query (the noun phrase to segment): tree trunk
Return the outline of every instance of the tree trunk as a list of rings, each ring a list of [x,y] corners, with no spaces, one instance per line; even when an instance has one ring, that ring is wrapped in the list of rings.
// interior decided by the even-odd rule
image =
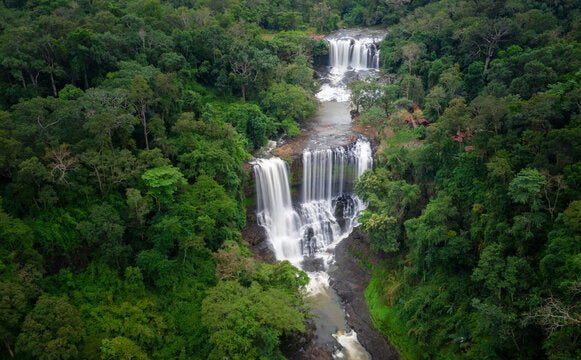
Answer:
[[[54,77],[52,72],[50,72],[50,76],[51,84],[53,92],[54,97],[57,98],[58,96],[58,95],[55,83]]]
[[[7,349],[9,353],[10,357],[14,358],[14,354],[12,349],[11,348],[9,343],[7,337],[4,337],[4,342]]]
[[[146,110],[145,105],[142,105],[141,110],[141,119],[143,127],[144,133],[144,137],[147,151],[148,149],[149,151],[148,134],[147,127],[146,114]]]
[[[487,49],[487,54],[486,56],[484,69],[483,73],[486,73],[487,70],[492,57],[494,52],[494,48],[491,44]]]
[[[241,91],[242,89],[242,95],[243,105],[245,102],[245,92],[246,84],[242,84]]]
[[[147,151],[148,150],[149,150],[148,138],[147,125],[145,119],[142,120],[142,121],[144,132],[144,137]]]
[[[489,56],[487,56],[485,62],[484,70],[483,73],[486,73],[487,70],[491,59]]]

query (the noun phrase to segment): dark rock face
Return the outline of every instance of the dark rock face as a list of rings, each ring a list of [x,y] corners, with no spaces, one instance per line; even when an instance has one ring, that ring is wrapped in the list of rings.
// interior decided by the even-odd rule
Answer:
[[[303,334],[293,334],[285,336],[281,339],[281,348],[286,358],[290,360],[332,360],[331,352],[320,347],[315,340],[315,332],[316,326],[313,319],[309,319],[307,322],[307,331]]]
[[[273,248],[267,240],[267,235],[265,230],[262,226],[258,225],[254,209],[250,208],[247,211],[246,227],[241,232],[243,240],[247,243],[249,248],[252,252],[257,260],[263,262],[272,263],[272,264],[276,263],[276,259]]]
[[[253,254],[256,259],[260,262],[264,262],[272,264],[276,264],[277,261],[275,255],[274,250],[271,246],[269,242],[264,241],[254,246],[250,246],[249,248]]]
[[[266,241],[267,237],[266,231],[263,227],[258,224],[256,217],[255,209],[249,207],[246,211],[246,227],[242,231],[242,238],[250,245],[254,246]]]
[[[340,242],[335,249],[335,258],[336,266],[333,270],[329,272],[330,278],[330,284],[340,297],[345,307],[347,318],[347,324],[357,332],[359,341],[371,355],[373,359],[400,359],[400,357],[385,335],[381,334],[374,326],[366,302],[364,292],[371,278],[371,272],[357,264],[357,259],[351,256],[349,252],[348,247],[352,246],[358,248],[364,247],[368,251],[370,244],[366,236],[360,232],[359,228],[355,228],[348,238]]]
[[[302,267],[304,271],[311,272],[324,271],[325,269],[325,262],[322,258],[310,257],[305,257],[301,264]]]

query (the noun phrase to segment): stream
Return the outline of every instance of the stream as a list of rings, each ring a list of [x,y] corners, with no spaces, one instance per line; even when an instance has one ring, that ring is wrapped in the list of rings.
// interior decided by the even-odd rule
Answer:
[[[257,222],[266,230],[267,238],[278,260],[287,260],[307,272],[311,280],[307,288],[308,299],[312,304],[312,312],[317,315],[315,337],[318,345],[332,354],[334,359],[372,359],[357,338],[366,334],[358,334],[347,325],[345,309],[338,295],[329,284],[329,273],[335,266],[334,247],[349,235],[357,224],[357,216],[366,206],[354,193],[354,182],[366,170],[372,168],[373,161],[370,143],[365,137],[351,130],[352,122],[350,115],[348,82],[354,79],[364,79],[369,76],[377,76],[379,69],[379,53],[377,45],[385,35],[385,31],[366,29],[346,29],[332,33],[324,39],[329,45],[329,62],[321,70],[321,87],[317,96],[321,103],[303,146],[301,162],[297,167],[302,173],[301,183],[291,194],[290,171],[288,163],[275,156],[265,156],[252,162],[256,182],[257,202]]]

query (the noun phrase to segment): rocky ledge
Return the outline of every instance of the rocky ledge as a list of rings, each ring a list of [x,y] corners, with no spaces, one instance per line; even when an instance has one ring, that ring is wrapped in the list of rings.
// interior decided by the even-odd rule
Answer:
[[[335,247],[335,258],[336,266],[329,274],[331,287],[337,292],[343,303],[347,316],[347,325],[356,331],[359,341],[371,355],[373,359],[400,359],[400,357],[385,335],[381,334],[374,326],[366,302],[364,293],[371,278],[371,271],[358,263],[358,259],[350,255],[350,249],[356,249],[358,253],[370,253],[370,246],[368,238],[356,227],[350,235]]]

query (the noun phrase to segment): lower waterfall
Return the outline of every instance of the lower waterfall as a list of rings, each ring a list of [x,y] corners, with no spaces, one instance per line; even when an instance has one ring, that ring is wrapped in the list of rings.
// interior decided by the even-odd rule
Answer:
[[[270,242],[279,261],[285,259],[295,263],[300,262],[303,256],[314,256],[323,248],[339,239],[342,235],[350,233],[356,222],[356,217],[365,204],[353,193],[354,182],[366,170],[372,168],[372,156],[369,141],[357,140],[354,144],[333,149],[317,150],[305,150],[302,159],[303,170],[301,203],[292,204],[289,180],[288,164],[279,158],[259,159],[254,161],[253,166],[256,182],[257,204],[257,217],[259,224],[265,228]]]

